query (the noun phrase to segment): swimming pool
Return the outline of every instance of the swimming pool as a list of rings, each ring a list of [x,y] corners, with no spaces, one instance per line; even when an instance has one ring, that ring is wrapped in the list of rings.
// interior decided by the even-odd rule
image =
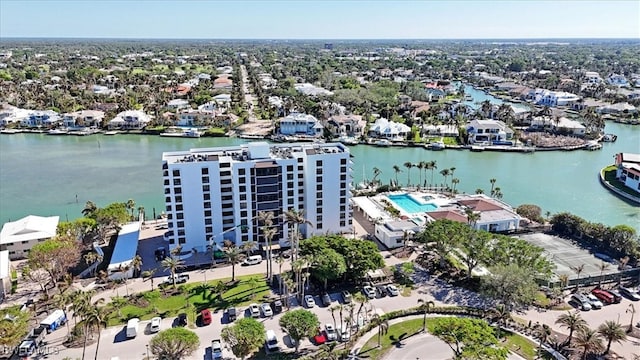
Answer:
[[[389,200],[406,212],[410,214],[417,213],[432,211],[438,208],[438,206],[431,203],[421,204],[415,201],[412,197],[407,194],[401,194],[399,195],[389,195],[387,196]]]

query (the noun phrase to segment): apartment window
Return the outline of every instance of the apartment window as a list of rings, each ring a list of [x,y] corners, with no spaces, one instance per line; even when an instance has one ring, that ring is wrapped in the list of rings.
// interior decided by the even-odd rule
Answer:
[[[346,187],[346,182],[341,182],[340,187],[341,189],[345,189]]]
[[[201,174],[204,175],[208,175],[209,173],[208,168],[202,168],[201,170]]]
[[[322,160],[316,160],[316,167],[322,167]]]
[[[176,178],[174,178],[173,181],[174,185],[181,185],[181,183],[180,179]]]
[[[246,185],[243,185],[239,186],[239,191],[242,192],[246,192]]]
[[[207,193],[203,195],[203,199],[206,200],[210,200],[210,196],[211,198],[210,194]]]
[[[346,199],[345,198],[341,198],[340,200],[340,204],[346,204]]]
[[[288,190],[287,195],[291,197],[292,196],[294,196],[294,191],[292,190]]]
[[[179,204],[180,205],[176,205],[176,211],[182,211],[183,209],[183,205]]]
[[[246,201],[247,197],[246,194],[240,194],[240,200],[242,201]]]
[[[182,196],[176,196],[175,198],[175,202],[180,202],[181,204],[182,200]]]
[[[293,205],[294,201],[294,198],[288,198],[288,202],[287,200],[288,205]]]
[[[323,224],[321,223],[317,223],[316,229],[317,228],[319,230],[321,230],[323,228]]]
[[[164,180],[164,185],[166,186],[170,185],[170,181],[167,179]]]
[[[209,219],[205,219],[205,225],[212,225],[212,219],[208,218]]]
[[[341,190],[340,192],[340,196],[346,196],[346,190]]]
[[[211,217],[212,215],[212,214],[211,210],[206,210],[205,209],[204,214],[207,217]]]
[[[304,186],[304,182],[303,181],[299,181],[298,184],[299,187],[303,187]]]
[[[340,180],[342,181],[346,181],[346,176],[347,175],[343,174],[341,175],[340,176]]]
[[[165,188],[164,191],[165,194],[170,194],[170,188]]]
[[[317,207],[318,206],[322,206],[323,204],[323,203],[322,199],[318,199],[316,202]]]
[[[166,197],[165,200],[165,202],[171,202],[171,197]]]
[[[206,209],[210,209],[211,207],[211,202],[204,202],[204,208]]]
[[[341,205],[340,207],[340,211],[345,211],[346,210],[346,206],[345,205]]]
[[[177,227],[179,228],[183,228],[184,226],[184,221],[178,221],[177,223]]]
[[[231,176],[231,171],[221,171],[220,174],[221,177],[224,177]]]
[[[239,183],[244,184],[246,183],[246,177],[240,177],[239,179]]]
[[[175,244],[175,241],[173,237],[171,237],[169,241],[170,244]]]
[[[174,193],[177,194],[181,194],[182,192],[181,187],[177,187],[175,188],[174,189]]]
[[[301,197],[298,197],[298,200],[301,204],[304,200],[304,197],[303,196],[299,196]]]
[[[345,221],[340,221],[340,225],[341,227],[345,227],[346,225]]]
[[[340,170],[342,173],[346,173],[347,169],[346,166],[342,166]]]
[[[288,188],[293,188],[294,184],[293,182],[288,182],[287,184]]]
[[[178,240],[179,244],[184,244],[186,243],[186,239],[184,238],[179,238]]]
[[[207,233],[211,233],[213,232],[213,228],[210,226],[209,226],[205,228],[205,230]]]
[[[302,173],[298,173],[298,179],[303,179],[304,178],[304,174]]]
[[[206,192],[210,191],[210,185],[203,185],[203,187],[202,187],[204,192]]]
[[[316,198],[321,198],[323,197],[322,192],[317,192],[316,194]]]
[[[298,158],[297,161],[298,163],[302,163],[303,162],[303,158]]]
[[[228,168],[232,165],[229,163],[220,163],[220,168]]]
[[[317,175],[321,175],[323,173],[322,168],[318,168],[317,167],[316,172]]]
[[[294,179],[294,175],[292,174],[287,174],[287,180],[292,180]]]
[[[173,219],[173,214],[169,213],[168,215],[167,213],[167,219],[169,220]]]
[[[247,169],[242,168],[238,169],[238,174],[240,175],[244,175],[246,174],[246,170]]]
[[[172,208],[169,204],[167,207],[166,205],[166,210],[167,212],[171,212],[172,210]]]
[[[318,191],[322,191],[322,184],[317,184],[316,186],[316,190]]]
[[[221,215],[226,216],[231,216],[233,215],[233,211],[225,211],[221,213],[223,214]]]
[[[340,161],[341,165],[345,165],[347,164],[347,160],[345,159],[341,159]]]

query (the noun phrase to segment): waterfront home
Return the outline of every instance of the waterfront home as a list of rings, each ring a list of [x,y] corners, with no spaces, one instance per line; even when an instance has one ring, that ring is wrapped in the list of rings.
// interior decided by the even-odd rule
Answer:
[[[16,123],[20,124],[30,116],[31,110],[23,109],[8,105],[4,105],[4,106],[0,111],[0,126],[4,127]]]
[[[480,143],[491,142],[489,143],[498,142],[507,142],[513,138],[514,131],[503,122],[501,121],[489,119],[481,120],[476,119],[468,123],[467,130],[469,143]]]
[[[143,128],[151,121],[151,117],[143,111],[137,110],[128,110],[119,113],[115,118],[109,121],[108,126],[111,130],[112,129],[138,130]]]
[[[422,231],[422,227],[417,223],[409,219],[407,220],[398,220],[385,222],[380,224],[376,223],[374,227],[374,236],[385,246],[390,249],[396,248],[404,246],[405,240],[411,240],[414,235]]]
[[[2,302],[7,295],[11,293],[11,264],[7,250],[0,250],[0,302]]]
[[[188,108],[190,108],[190,106],[189,101],[188,101],[184,99],[173,99],[168,102],[166,106],[170,109],[177,110]]]
[[[215,121],[216,114],[213,112],[196,110],[192,109],[186,109],[179,112],[178,117],[176,121],[176,126],[194,126],[198,127],[203,126],[207,126],[213,124]]]
[[[607,81],[610,85],[620,87],[625,87],[629,86],[629,83],[626,78],[622,75],[616,74],[615,73],[610,75],[607,79]]]
[[[475,229],[479,230],[483,230],[491,232],[508,232],[518,230],[522,219],[515,211],[512,207],[496,199],[490,197],[484,194],[475,194],[473,195],[460,195],[455,197],[454,203],[462,207],[462,209],[469,209],[475,213],[479,213],[480,218],[470,225]]]
[[[215,101],[212,101],[199,105],[197,110],[204,113],[204,112],[220,114],[226,111],[226,106],[222,106]]]
[[[607,105],[604,101],[588,98],[584,99],[582,99],[575,103],[571,106],[571,109],[576,111],[580,111],[591,108],[598,108]]]
[[[545,116],[541,116],[539,117],[534,117],[531,121],[531,128],[535,130],[546,130],[558,132],[562,132],[570,134],[576,136],[583,136],[587,128],[578,121],[569,119],[565,117],[561,117],[553,118]]]
[[[31,111],[28,117],[21,120],[21,125],[27,127],[50,127],[57,124],[61,122],[61,118],[59,114],[52,110],[46,110],[42,111]]]
[[[385,118],[378,118],[374,124],[370,126],[369,133],[369,137],[381,138],[393,141],[405,141],[407,136],[411,133],[411,128],[404,124],[391,121]]]
[[[640,192],[640,154],[630,153],[619,153],[615,155],[615,164],[617,167],[616,174],[616,178],[629,188],[634,190]]]
[[[624,115],[630,115],[638,112],[638,109],[632,105],[628,103],[624,102],[625,103],[608,104],[600,107],[596,110],[601,114]]]
[[[292,113],[287,116],[279,120],[279,134],[286,136],[302,135],[315,137],[322,136],[324,127],[313,115],[298,113]]]
[[[580,100],[579,96],[568,92],[552,91],[544,89],[536,89],[529,96],[533,101],[536,104],[544,106],[556,107],[557,106],[570,106],[574,103]]]
[[[30,215],[16,221],[5,223],[0,232],[0,251],[8,250],[8,255],[11,260],[26,258],[32,246],[39,243],[56,236],[56,232],[59,221],[59,216],[43,217]]]
[[[77,127],[100,127],[105,116],[104,111],[94,110],[83,110],[75,112],[63,114],[63,125],[70,128]]]
[[[437,125],[430,124],[426,125],[422,125],[421,131],[421,135],[434,135],[438,136],[457,137],[459,133],[458,127],[452,124],[443,124]]]
[[[227,77],[229,76],[227,75],[222,75],[214,80],[213,83],[213,88],[216,89],[231,89],[233,86],[233,81]]]
[[[348,114],[350,115],[332,115],[327,121],[328,126],[327,127],[331,132],[333,136],[341,136],[358,137],[362,136],[367,123],[366,122],[361,115]]]
[[[426,91],[428,101],[432,102],[436,102],[440,100],[443,100],[446,95],[445,91],[441,89],[437,88],[428,88],[424,90]]]
[[[228,108],[228,107],[231,102],[231,95],[229,94],[223,93],[225,94],[219,94],[213,97],[213,100],[220,106],[224,106]]]

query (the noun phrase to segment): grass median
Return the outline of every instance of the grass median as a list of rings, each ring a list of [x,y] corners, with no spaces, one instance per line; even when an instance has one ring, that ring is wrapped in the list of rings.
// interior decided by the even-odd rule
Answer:
[[[108,326],[113,326],[125,324],[127,320],[135,317],[145,320],[158,316],[163,318],[176,316],[180,313],[186,313],[193,324],[199,311],[206,308],[215,311],[223,310],[229,307],[243,306],[254,302],[259,303],[269,297],[270,291],[265,278],[260,275],[239,276],[234,283],[230,284],[230,278],[226,279],[204,282],[189,283],[177,286],[176,290],[170,285],[162,289],[157,289],[136,294],[126,298],[114,298],[108,305],[112,311],[107,320]],[[216,285],[220,282],[226,285],[216,290]]]

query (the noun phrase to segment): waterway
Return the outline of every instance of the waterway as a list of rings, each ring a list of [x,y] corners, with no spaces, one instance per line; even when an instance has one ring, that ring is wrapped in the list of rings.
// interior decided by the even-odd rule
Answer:
[[[201,147],[225,146],[245,143],[246,140],[235,138],[205,138],[193,139],[138,135],[53,136],[42,134],[0,135],[0,224],[31,214],[43,216],[59,215],[61,220],[79,218],[85,202],[90,200],[101,206],[117,201],[135,200],[137,206],[144,206],[149,217],[164,210],[161,171],[161,152]],[[382,171],[380,178],[385,184],[396,177],[392,167],[397,164],[403,170],[398,176],[400,184],[406,184],[408,174],[404,162],[437,161],[434,182],[441,183],[445,180],[439,173],[442,169],[455,167],[454,176],[461,180],[457,187],[460,192],[474,193],[479,187],[489,194],[491,186],[489,180],[494,177],[504,196],[503,200],[515,206],[522,204],[537,204],[545,211],[553,213],[568,211],[591,221],[609,225],[626,224],[640,230],[640,209],[616,197],[600,185],[597,178],[599,169],[613,163],[613,155],[619,152],[640,153],[640,127],[607,122],[606,132],[619,135],[616,143],[605,143],[601,151],[539,152],[531,154],[487,152],[476,153],[463,150],[430,151],[422,148],[384,148],[362,145],[352,146],[354,184],[372,178],[374,166]],[[417,167],[410,170],[411,184],[421,182]],[[431,172],[427,171],[426,176],[431,180]]]

